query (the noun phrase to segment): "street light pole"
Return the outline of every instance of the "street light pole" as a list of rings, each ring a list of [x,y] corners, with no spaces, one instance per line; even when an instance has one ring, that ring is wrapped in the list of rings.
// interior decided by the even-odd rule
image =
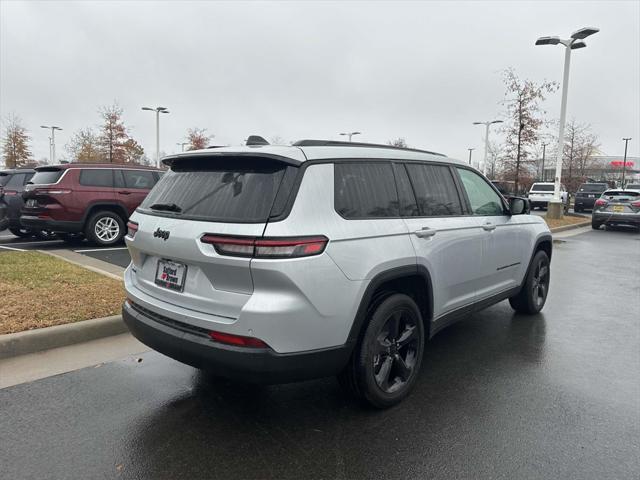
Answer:
[[[356,132],[352,132],[340,133],[341,136],[348,136],[349,142],[353,141],[352,140],[352,136],[356,135],[361,134],[361,132],[355,131]]]
[[[51,130],[50,145],[50,160],[51,164],[55,164],[55,131],[57,130],[61,130],[63,129],[57,126],[47,126],[41,125],[41,128],[49,129]]]
[[[159,146],[160,142],[159,137],[160,131],[159,127],[159,123],[160,113],[164,113],[166,114],[170,113],[166,107],[157,107],[153,108],[149,107],[142,107],[142,110],[150,111],[154,111],[156,114],[156,167],[160,168],[159,167],[159,160],[160,162],[159,153]]]
[[[181,147],[181,152],[184,152],[184,147],[185,145],[189,145],[189,142],[179,142],[177,143],[176,144],[176,145],[180,145]]]
[[[625,147],[623,164],[622,183],[621,188],[624,189],[625,187],[625,181],[626,167],[627,151],[628,143],[631,139],[631,137],[627,137],[629,138],[623,138],[623,139],[625,143]]]
[[[551,218],[562,218],[563,214],[562,201],[560,194],[561,182],[561,176],[565,125],[569,75],[571,55],[571,50],[587,47],[583,39],[598,32],[599,28],[585,27],[573,33],[569,39],[561,39],[558,37],[541,37],[537,39],[535,45],[553,45],[562,44],[565,48],[565,56],[563,77],[561,107],[558,140],[558,144],[556,156],[556,164],[554,184],[554,193],[552,201],[549,204],[548,215]]]
[[[469,154],[469,160],[468,160],[470,167],[472,164],[471,160],[472,156],[472,151],[476,148],[468,148]]]
[[[543,149],[542,160],[542,182],[546,181],[545,180],[545,162],[546,146],[549,144],[547,143],[543,143],[542,145]]]
[[[489,128],[491,124],[500,123],[504,122],[501,120],[493,120],[495,121],[477,122],[473,122],[474,125],[485,125],[485,142],[484,157],[482,169],[482,173],[486,176],[487,171],[488,155],[488,148]]]

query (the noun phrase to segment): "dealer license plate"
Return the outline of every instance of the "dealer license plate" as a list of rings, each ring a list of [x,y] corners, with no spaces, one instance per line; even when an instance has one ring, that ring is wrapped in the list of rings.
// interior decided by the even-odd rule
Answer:
[[[176,291],[182,292],[184,288],[184,284],[187,270],[187,266],[181,263],[175,262],[168,260],[158,260],[155,282],[157,285]]]
[[[28,199],[25,204],[25,207],[29,208],[33,208],[37,207],[37,200],[33,199]]]
[[[624,206],[620,205],[614,205],[613,207],[613,211],[619,213],[624,212]]]

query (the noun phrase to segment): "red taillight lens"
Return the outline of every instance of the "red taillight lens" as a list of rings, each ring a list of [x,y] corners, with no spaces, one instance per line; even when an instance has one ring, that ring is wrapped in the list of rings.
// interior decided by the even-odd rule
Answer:
[[[604,199],[599,199],[595,201],[595,206],[604,206],[608,204],[608,201]]]
[[[213,245],[217,253],[221,255],[261,258],[296,258],[317,255],[323,252],[328,242],[328,237],[322,236],[271,238],[234,237],[211,234],[206,234],[201,238],[201,242]]]
[[[249,348],[268,348],[267,344],[261,340],[253,337],[248,337],[236,335],[213,331],[209,331],[209,335],[212,340],[217,342],[229,345],[244,347]]]
[[[630,205],[636,208],[640,208],[640,200],[636,200],[638,201],[631,202],[631,204]]]
[[[127,224],[127,236],[131,238],[134,238],[138,230],[138,223],[131,221],[130,220]]]

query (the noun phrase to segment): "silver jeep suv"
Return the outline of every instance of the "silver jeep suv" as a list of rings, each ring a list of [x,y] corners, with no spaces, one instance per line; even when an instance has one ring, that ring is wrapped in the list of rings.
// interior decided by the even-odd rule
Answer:
[[[355,395],[380,408],[396,404],[410,392],[420,369],[426,341],[443,328],[473,312],[507,299],[518,313],[535,314],[543,308],[549,287],[552,238],[543,218],[528,215],[526,202],[516,197],[507,202],[486,178],[469,166],[436,153],[379,145],[309,140],[287,146],[258,145],[209,149],[170,156],[163,160],[170,168],[130,219],[126,240],[132,260],[125,274],[127,296],[122,315],[133,334],[150,347],[177,360],[221,376],[254,382],[278,383],[334,375]]]

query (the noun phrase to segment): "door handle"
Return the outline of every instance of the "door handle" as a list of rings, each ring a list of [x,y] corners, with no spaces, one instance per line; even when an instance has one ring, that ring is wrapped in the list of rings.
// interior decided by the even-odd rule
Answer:
[[[118,191],[119,194],[128,195],[132,194],[130,193],[132,192],[124,191]]]
[[[433,237],[437,232],[438,231],[434,229],[430,229],[429,227],[423,227],[422,229],[414,231],[413,233],[418,237],[420,238],[424,238]]]
[[[492,231],[496,229],[496,225],[491,223],[486,223],[481,227],[486,231]]]

